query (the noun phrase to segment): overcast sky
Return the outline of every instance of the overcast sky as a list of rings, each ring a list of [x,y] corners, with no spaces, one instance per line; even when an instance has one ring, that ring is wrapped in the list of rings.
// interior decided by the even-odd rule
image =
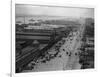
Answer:
[[[66,8],[60,7],[55,7],[41,6],[26,5],[18,5],[18,3],[15,7],[16,15],[44,15],[55,16],[59,16],[74,17],[90,17],[94,18],[94,9],[92,8],[71,8],[73,7],[69,8],[70,7]]]

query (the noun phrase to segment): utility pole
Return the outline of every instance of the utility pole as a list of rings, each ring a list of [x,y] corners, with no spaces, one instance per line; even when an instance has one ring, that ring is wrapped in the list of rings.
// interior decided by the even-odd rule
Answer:
[[[24,25],[25,23],[25,16],[23,17],[24,19]]]

